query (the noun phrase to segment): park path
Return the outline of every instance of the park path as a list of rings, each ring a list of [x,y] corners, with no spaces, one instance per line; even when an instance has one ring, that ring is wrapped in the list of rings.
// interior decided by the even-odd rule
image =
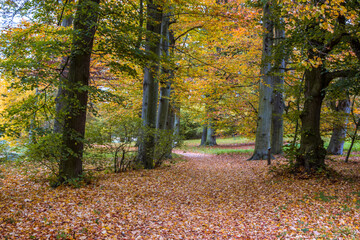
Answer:
[[[172,151],[172,152],[183,156],[187,158],[208,158],[213,156],[210,154],[201,153],[191,152],[180,150],[175,149],[175,150]]]

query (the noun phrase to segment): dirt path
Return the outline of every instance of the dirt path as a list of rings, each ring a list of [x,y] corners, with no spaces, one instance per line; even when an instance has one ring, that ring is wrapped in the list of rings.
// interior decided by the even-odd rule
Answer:
[[[184,150],[178,150],[176,149],[172,151],[172,152],[183,156],[189,158],[203,158],[210,157],[213,155],[209,154],[199,153],[183,151]]]

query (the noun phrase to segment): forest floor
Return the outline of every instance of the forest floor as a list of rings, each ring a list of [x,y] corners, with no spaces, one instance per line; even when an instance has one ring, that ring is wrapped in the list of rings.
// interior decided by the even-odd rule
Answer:
[[[111,173],[98,173],[90,184],[77,189],[63,186],[53,189],[38,175],[29,176],[26,168],[8,164],[0,165],[0,239],[6,239],[279,239],[360,239],[360,160],[355,155],[348,164],[343,163],[343,158],[333,158],[326,163],[340,174],[330,177],[312,177],[281,174],[270,171],[265,161],[245,161],[250,157],[250,153],[213,155],[176,150],[186,161],[178,159],[175,164],[169,163],[162,167],[154,170],[139,170],[117,174]],[[280,169],[284,159],[279,157],[272,164]]]

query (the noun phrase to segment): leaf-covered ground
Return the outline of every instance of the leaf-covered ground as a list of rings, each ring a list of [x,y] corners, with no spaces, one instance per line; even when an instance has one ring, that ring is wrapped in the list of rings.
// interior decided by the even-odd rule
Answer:
[[[50,188],[46,182],[32,179],[23,174],[19,174],[17,168],[6,165],[1,166],[0,195],[0,236],[4,239],[257,239],[298,238],[315,239],[360,239],[360,177],[360,161],[352,159],[353,163],[345,164],[339,160],[327,162],[344,176],[335,178],[303,178],[270,174],[265,161],[245,161],[250,155],[225,155],[215,156],[186,153],[188,160],[150,171],[143,170],[116,174],[104,174],[97,177],[91,184],[77,189],[68,187]]]

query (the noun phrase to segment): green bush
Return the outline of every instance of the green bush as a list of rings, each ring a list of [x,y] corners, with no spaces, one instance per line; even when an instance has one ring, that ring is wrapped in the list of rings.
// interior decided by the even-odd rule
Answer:
[[[160,166],[163,162],[166,159],[171,158],[171,150],[175,147],[180,147],[183,142],[183,141],[182,137],[174,134],[172,130],[156,130],[156,138],[155,157],[154,155],[155,161],[155,167]]]
[[[107,119],[99,118],[95,118],[87,123],[86,142],[88,143],[84,157],[85,163],[96,167],[97,168],[102,168],[113,167],[115,172],[121,172],[133,168],[136,157],[133,150],[137,137],[138,137],[141,124],[141,119],[134,117],[128,117],[112,116]]]
[[[202,126],[200,123],[196,122],[194,122],[193,118],[192,120],[190,114],[184,112],[181,114],[180,129],[180,136],[181,134],[184,138],[185,139],[194,139],[201,138],[202,132]]]
[[[59,170],[59,164],[61,156],[61,144],[62,146],[61,134],[55,133],[49,133],[45,135],[38,138],[37,141],[29,144],[26,154],[29,160],[33,162],[41,165],[45,167],[51,171],[55,175],[57,175]]]

